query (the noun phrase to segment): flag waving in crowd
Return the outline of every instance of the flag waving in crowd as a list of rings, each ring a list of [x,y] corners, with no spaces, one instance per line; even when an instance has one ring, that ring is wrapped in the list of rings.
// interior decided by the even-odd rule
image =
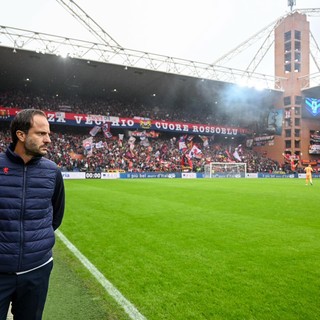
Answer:
[[[179,139],[178,144],[179,142],[179,150],[183,152],[184,151],[187,149],[187,146],[185,142],[186,136],[181,136]]]
[[[89,132],[92,137],[93,135],[93,137],[97,135],[97,134],[101,129],[101,127],[99,126],[95,126],[89,131],[91,132]]]
[[[103,124],[101,128],[105,137],[106,138],[108,138],[106,139],[112,138],[112,133],[111,135],[110,128],[111,122],[107,122]]]
[[[191,149],[189,153],[190,158],[201,158],[202,156],[202,152],[200,148],[195,144],[194,144]]]

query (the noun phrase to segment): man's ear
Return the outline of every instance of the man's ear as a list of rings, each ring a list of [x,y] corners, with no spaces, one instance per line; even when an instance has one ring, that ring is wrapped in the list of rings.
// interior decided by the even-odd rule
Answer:
[[[17,130],[16,133],[16,135],[19,141],[24,142],[25,140],[26,135],[25,132],[21,131],[22,130]]]

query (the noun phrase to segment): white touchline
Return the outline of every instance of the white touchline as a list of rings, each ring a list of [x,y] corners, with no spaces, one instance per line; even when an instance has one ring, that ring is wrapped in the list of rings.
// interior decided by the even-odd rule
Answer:
[[[63,235],[61,231],[57,230],[55,232],[56,234],[66,246],[80,261],[98,281],[104,288],[116,301],[125,311],[129,316],[133,320],[146,320],[146,318],[136,309],[134,305],[127,300],[104,276],[81,252]]]

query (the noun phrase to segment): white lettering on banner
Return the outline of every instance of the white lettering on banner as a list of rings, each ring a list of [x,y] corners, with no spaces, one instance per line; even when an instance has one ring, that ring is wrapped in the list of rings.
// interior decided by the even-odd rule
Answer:
[[[168,124],[167,123],[163,123],[162,126],[163,129],[168,129]]]
[[[111,116],[94,115],[78,114],[62,112],[54,112],[46,111],[48,121],[52,123],[69,124],[74,125],[73,121],[75,121],[77,125],[95,125],[99,126],[109,121],[111,129],[119,127],[124,128],[128,127],[133,128],[141,127],[141,123],[135,121],[143,118],[132,119],[130,118],[122,118]],[[229,135],[246,134],[247,130],[242,128],[218,127],[207,125],[177,122],[164,121],[160,120],[161,121],[151,121],[151,130],[159,130],[175,132],[200,134],[205,133],[208,135],[218,134]],[[269,136],[267,137],[258,137],[254,138],[254,142],[265,140],[268,140],[274,136]],[[20,109],[9,108],[10,114],[16,114]]]
[[[175,123],[167,122],[155,122],[154,125],[157,129],[161,129],[171,131],[179,131],[197,133],[204,133],[218,134],[237,135],[238,129],[233,128],[217,127],[193,125],[192,124],[190,129],[188,124]],[[135,123],[133,119],[122,118],[112,117],[111,127],[134,127]],[[111,117],[102,117],[87,116],[85,119],[85,124],[92,124],[101,125],[101,123],[105,123],[107,119],[111,120]],[[47,116],[49,122],[67,122],[63,114],[59,115],[49,113]],[[74,115],[75,120],[77,124],[82,124],[83,116]]]
[[[58,112],[54,114],[48,113],[47,114],[47,118],[48,122],[57,122],[62,123],[60,122],[66,123],[65,117],[65,113],[62,113]]]
[[[173,123],[165,123],[155,122],[154,124],[156,128],[161,129],[173,131],[183,131],[188,132],[189,130],[189,129],[188,125],[182,125],[182,129],[181,126],[181,124]]]
[[[86,124],[93,124],[93,122],[91,118],[90,117],[86,117],[85,125]]]
[[[80,124],[82,120],[83,117],[81,116],[74,116],[75,119],[77,124]]]
[[[125,119],[121,119],[121,126],[126,126],[126,120]]]
[[[55,122],[55,115],[53,114],[49,114],[48,112],[47,117],[48,122]]]
[[[118,120],[113,120],[112,125],[111,123],[111,127],[120,127],[118,126],[124,127],[128,127],[126,126],[133,127],[135,125],[134,121],[131,119],[116,119]]]
[[[66,122],[65,118],[65,114],[63,113],[56,113],[56,122],[61,122],[65,123]]]
[[[196,133],[211,133],[233,135],[237,135],[238,131],[238,129],[227,128],[223,127],[214,127],[206,126],[192,125],[190,130],[189,126],[185,124],[181,124],[164,122],[155,122],[154,124],[157,129],[161,129],[173,131],[180,131]]]
[[[237,135],[237,129],[223,128],[225,127],[219,128],[221,127],[210,127],[198,126],[194,125],[191,130],[195,133],[204,133],[202,132],[211,133],[224,134],[233,135]]]
[[[94,124],[99,126],[109,121],[119,121],[113,119],[118,119],[117,117],[113,117],[97,115],[88,115],[84,117],[82,116],[76,115],[74,115],[74,118],[77,124],[81,124],[83,120],[83,117],[85,120],[85,124],[89,124],[90,125]],[[63,121],[59,121],[59,120],[56,122],[66,122],[64,118]]]
[[[158,130],[159,129],[161,128],[161,124],[159,122],[155,122],[155,126]]]

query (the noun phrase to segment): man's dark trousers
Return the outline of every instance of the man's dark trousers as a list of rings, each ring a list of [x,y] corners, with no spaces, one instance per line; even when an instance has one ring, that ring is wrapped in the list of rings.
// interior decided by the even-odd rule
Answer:
[[[42,267],[26,273],[18,275],[14,273],[10,274],[0,272],[0,320],[6,320],[8,307],[12,300],[12,311],[15,320],[41,320],[48,290],[49,280],[50,275],[53,265],[52,261]]]

